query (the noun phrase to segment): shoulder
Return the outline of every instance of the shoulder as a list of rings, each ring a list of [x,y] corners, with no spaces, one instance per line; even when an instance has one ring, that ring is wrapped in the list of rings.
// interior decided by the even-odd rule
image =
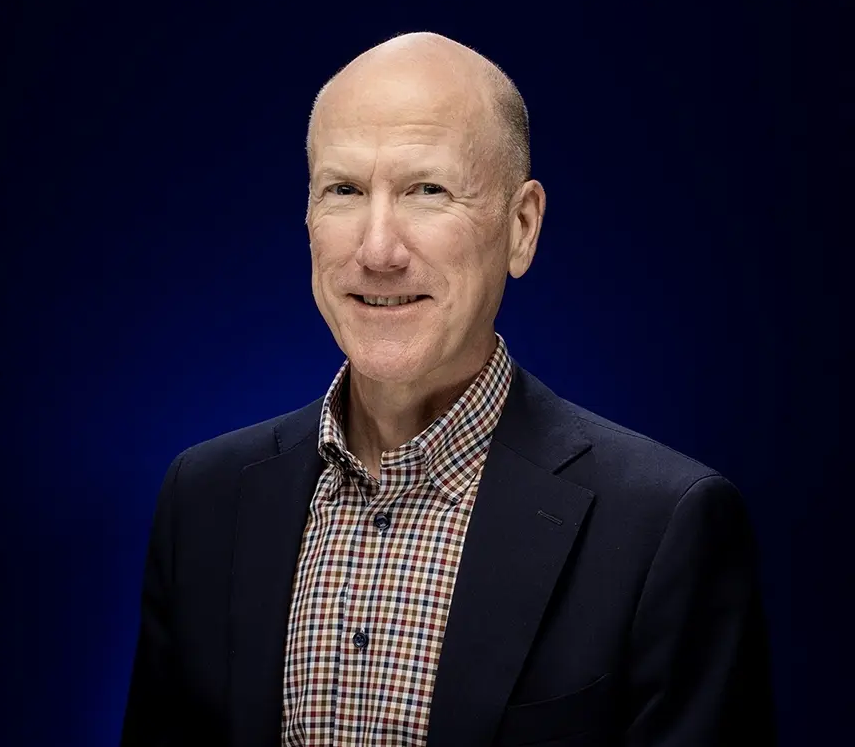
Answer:
[[[599,458],[608,460],[613,470],[623,463],[626,470],[640,470],[652,480],[661,479],[668,475],[691,481],[719,474],[715,469],[672,446],[606,418],[574,403],[565,400],[568,413],[577,420],[581,429],[600,453]]]
[[[752,547],[750,515],[743,496],[735,484],[718,470],[668,445],[553,394],[553,408],[563,427],[576,433],[578,438],[586,443],[586,449],[559,473],[560,477],[585,487],[594,494],[594,506],[591,513],[592,531],[598,532],[608,546],[640,548],[641,555],[650,560],[670,527],[675,536],[700,544],[721,542],[745,549]]]
[[[590,475],[599,474],[598,484],[611,486],[623,492],[630,500],[639,501],[644,500],[669,513],[677,509],[679,504],[702,500],[742,502],[734,484],[717,469],[649,436],[621,425],[576,405],[570,405],[592,442]]]
[[[559,476],[585,487],[598,496],[600,502],[609,504],[626,513],[640,512],[663,518],[670,515],[684,497],[727,494],[732,497],[738,494],[734,485],[716,469],[674,447],[605,417],[555,393],[530,373],[520,371],[526,400],[537,404],[526,408],[527,414],[538,422],[530,424],[542,433],[547,433],[550,443],[560,438],[573,446],[567,450],[576,455],[559,470]],[[542,437],[533,440],[544,442]]]
[[[318,399],[302,408],[233,430],[192,445],[174,457],[169,470],[175,480],[185,481],[192,478],[226,479],[230,476],[236,477],[245,467],[284,453],[307,438],[317,437],[318,421],[322,399]]]

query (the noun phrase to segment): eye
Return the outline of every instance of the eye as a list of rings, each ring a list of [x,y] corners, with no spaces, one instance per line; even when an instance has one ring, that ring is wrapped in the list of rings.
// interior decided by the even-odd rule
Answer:
[[[345,183],[340,183],[328,187],[324,190],[338,196],[350,196],[359,194],[359,190],[354,185]]]
[[[442,194],[446,192],[445,188],[439,185],[431,183],[421,183],[415,187],[415,193],[425,195],[435,195]]]

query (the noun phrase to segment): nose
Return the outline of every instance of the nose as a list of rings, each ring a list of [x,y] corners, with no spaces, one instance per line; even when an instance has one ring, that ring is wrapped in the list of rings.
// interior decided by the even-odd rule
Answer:
[[[405,268],[409,262],[409,253],[402,241],[392,201],[384,195],[374,194],[370,201],[368,217],[361,244],[356,254],[356,261],[362,267],[379,272],[387,272]]]

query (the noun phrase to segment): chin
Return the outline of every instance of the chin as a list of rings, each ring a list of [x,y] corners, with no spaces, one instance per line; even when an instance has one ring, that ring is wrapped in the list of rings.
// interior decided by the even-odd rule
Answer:
[[[349,346],[345,351],[353,367],[362,375],[370,379],[390,383],[405,383],[418,380],[424,377],[436,366],[437,350],[421,341],[409,340],[378,340],[376,341],[361,341]]]

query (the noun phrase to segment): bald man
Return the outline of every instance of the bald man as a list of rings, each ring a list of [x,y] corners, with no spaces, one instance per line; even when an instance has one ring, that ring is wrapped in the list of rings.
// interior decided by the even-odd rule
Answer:
[[[530,177],[527,111],[513,83],[489,61],[458,43],[433,34],[408,34],[361,54],[322,88],[311,116],[307,141],[310,182],[307,216],[314,300],[346,358],[323,397],[304,408],[191,447],[170,464],[159,496],[144,578],[141,624],[122,741],[132,745],[483,747],[494,745],[678,747],[765,745],[773,743],[768,663],[752,533],[739,492],[716,471],[558,397],[513,361],[494,324],[507,276],[523,276],[533,260],[545,209],[544,188]]]

